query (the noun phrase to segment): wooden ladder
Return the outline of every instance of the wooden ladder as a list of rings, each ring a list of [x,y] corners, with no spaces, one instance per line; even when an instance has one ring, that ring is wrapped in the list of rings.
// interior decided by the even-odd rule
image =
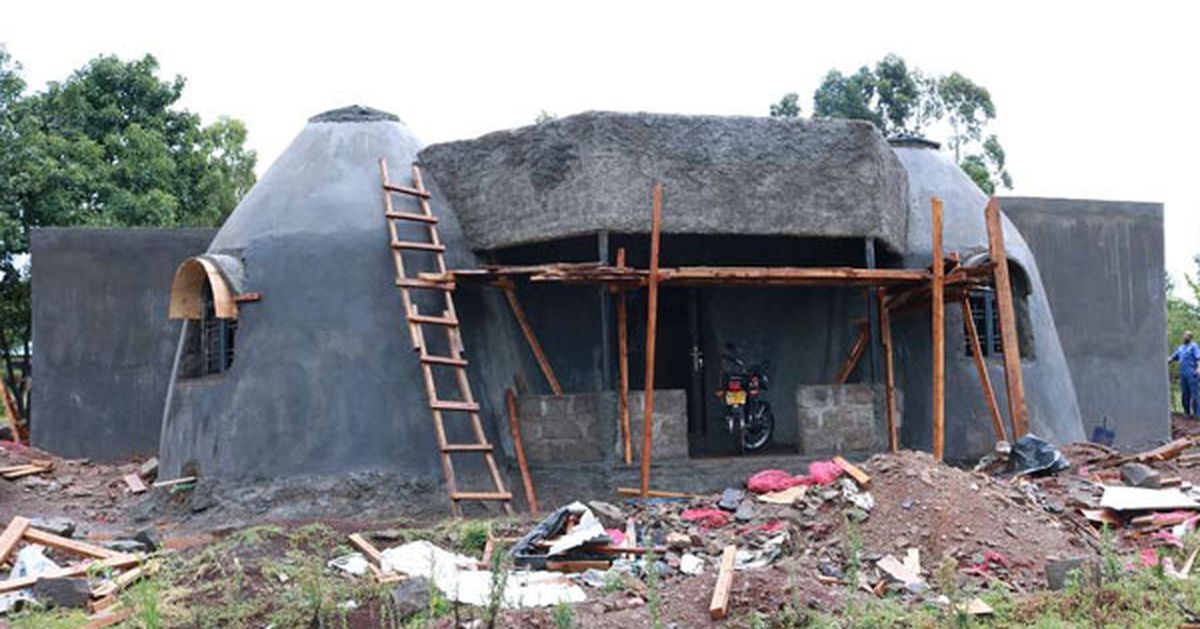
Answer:
[[[424,187],[420,170],[416,164],[412,165],[413,187],[399,185],[389,181],[386,159],[380,158],[379,165],[384,198],[385,216],[396,273],[396,285],[400,291],[413,346],[416,350],[433,419],[441,464],[454,517],[461,516],[460,502],[466,500],[502,502],[506,513],[512,515],[512,494],[506,490],[494,457],[493,447],[488,440],[480,418],[480,407],[473,397],[466,369],[468,362],[463,355],[464,351],[458,318],[453,297],[454,284],[430,281],[406,274],[404,256],[406,251],[416,255],[434,256],[438,273],[446,274],[445,249],[437,230],[438,219],[432,213],[429,202],[430,194]],[[451,455],[478,453],[484,456],[494,487],[492,491],[459,491]],[[468,414],[475,437],[475,443],[448,443],[443,413]],[[444,299],[444,307],[440,313],[421,313],[412,299],[410,290],[429,290]],[[443,399],[439,396],[435,368],[453,370],[458,391],[458,400]],[[447,355],[430,354],[424,330],[426,325],[444,328],[448,349]],[[398,226],[399,222],[414,223],[425,229],[427,237],[424,241],[401,241]],[[416,197],[420,209],[417,213],[396,211],[393,205],[393,193]]]

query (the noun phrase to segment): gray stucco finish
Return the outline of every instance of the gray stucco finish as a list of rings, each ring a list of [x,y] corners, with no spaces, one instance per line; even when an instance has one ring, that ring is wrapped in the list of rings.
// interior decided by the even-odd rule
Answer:
[[[647,233],[650,226],[651,187],[662,181],[671,212],[664,213],[663,232],[849,237],[876,237],[898,252],[904,245],[907,188],[904,172],[884,140],[870,123],[839,120],[782,120],[766,118],[588,112],[536,125],[488,134],[476,139],[429,146],[420,153],[420,161],[434,176],[462,221],[472,249],[487,250],[596,232]]]
[[[245,276],[243,290],[262,294],[261,301],[241,305],[235,358],[231,370],[214,377],[176,381],[162,435],[161,457],[164,475],[195,469],[204,477],[233,480],[378,470],[424,478],[440,476],[436,442],[422,379],[409,336],[389,250],[377,160],[386,156],[392,181],[411,186],[410,167],[419,145],[403,125],[389,119],[309,123],[228,218],[208,251],[241,257]],[[493,325],[483,310],[499,311],[495,296],[458,291],[459,318],[479,324],[464,331],[474,392],[495,442],[492,418],[503,411],[503,387],[512,382],[513,346],[507,326]],[[444,208],[435,189],[433,206],[450,267],[472,267],[477,263],[464,243],[454,215]],[[470,482],[481,456],[456,456],[461,489],[487,488]],[[446,413],[450,442],[469,442],[468,421],[463,413]],[[406,254],[409,275],[433,268],[430,254]],[[425,326],[432,353],[446,355],[440,328]],[[423,313],[435,314],[430,291],[412,291]],[[396,210],[418,212],[415,200],[396,195]],[[451,371],[443,369],[442,398],[452,400]],[[401,228],[401,239],[425,239],[414,224]]]
[[[1117,437],[1116,445],[1127,450],[1140,449],[1170,438],[1168,373],[1165,361],[1166,309],[1162,280],[1164,271],[1163,205],[1147,203],[1017,197],[1001,199],[1004,211],[1019,228],[1040,262],[1041,275],[1073,379],[1085,428],[1089,434],[1106,416]]]
[[[1017,228],[1002,215],[1006,249],[1010,261],[1021,268],[1029,280],[1028,305],[1034,345],[1034,358],[1021,360],[1030,431],[1057,444],[1079,441],[1085,437],[1074,385],[1059,339],[1036,259]],[[944,202],[944,252],[958,251],[965,258],[988,250],[984,212],[988,199],[942,150],[897,145],[894,149],[908,172],[911,210],[908,225],[908,245],[905,266],[929,266],[931,259],[931,196],[939,196]],[[982,455],[991,449],[995,439],[973,360],[963,350],[963,322],[960,309],[949,303],[946,313],[946,457],[964,459]],[[902,438],[906,446],[927,449],[931,446],[930,327],[928,317],[916,317],[898,322],[895,338],[898,379],[905,395],[906,412]],[[1002,357],[988,357],[989,374],[1007,426],[1012,424],[1008,412]]]
[[[204,251],[216,231],[212,229],[118,229],[52,228],[34,230],[31,236],[33,283],[33,404],[32,443],[36,446],[64,457],[86,457],[102,462],[157,452],[163,404],[180,324],[166,319],[172,275],[181,260]]]

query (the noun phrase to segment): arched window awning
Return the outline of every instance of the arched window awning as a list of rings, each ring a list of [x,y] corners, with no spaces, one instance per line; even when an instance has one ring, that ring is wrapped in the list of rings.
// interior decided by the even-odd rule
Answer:
[[[177,269],[172,283],[168,317],[172,319],[198,320],[203,318],[206,285],[210,288],[216,317],[220,319],[238,319],[238,306],[229,282],[219,266],[211,260],[202,256],[187,259]]]

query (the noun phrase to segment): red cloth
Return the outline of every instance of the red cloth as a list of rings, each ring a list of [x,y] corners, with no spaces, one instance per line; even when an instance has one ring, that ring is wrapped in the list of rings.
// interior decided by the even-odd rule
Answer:
[[[728,524],[729,518],[728,513],[720,510],[708,508],[708,509],[700,508],[702,509],[689,509],[682,512],[681,517],[686,521],[697,521],[704,528],[716,528]]]
[[[794,476],[782,470],[774,469],[763,470],[752,475],[747,482],[747,488],[753,493],[767,493],[781,491],[797,485],[827,485],[837,479],[844,471],[840,466],[831,461],[815,461],[809,464],[807,476]]]
[[[797,485],[811,484],[811,480],[805,476],[793,476],[782,470],[774,469],[768,469],[756,473],[748,479],[747,486],[750,491],[756,493],[767,493],[784,490]]]
[[[605,531],[608,536],[612,539],[612,546],[622,546],[624,541],[625,537],[623,532],[617,529],[606,529]]]

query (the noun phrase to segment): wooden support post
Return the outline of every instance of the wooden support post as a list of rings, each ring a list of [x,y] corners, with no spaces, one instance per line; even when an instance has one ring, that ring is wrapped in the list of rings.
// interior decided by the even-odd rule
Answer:
[[[870,328],[865,324],[860,326],[858,334],[840,370],[836,377],[835,382],[840,385],[845,384],[859,362],[867,346],[870,339]]]
[[[563,391],[557,378],[519,302],[515,290],[515,286],[508,280],[502,282],[500,286],[534,356],[554,395],[562,395]]]
[[[890,323],[890,312],[886,305],[886,289],[878,288],[876,302],[879,308],[879,321],[881,342],[884,357],[885,401],[889,447],[892,452],[897,452],[899,448],[898,421],[896,415],[895,378],[893,354],[893,347]]]
[[[619,382],[618,405],[620,420],[620,428],[623,447],[625,465],[632,465],[632,444],[628,395],[629,395],[628,333],[626,299],[624,291],[619,290],[617,296],[618,356]],[[625,268],[626,252],[622,246],[617,253],[617,268]]]
[[[0,400],[3,404],[5,413],[9,421],[12,431],[13,437],[16,442],[28,445],[29,441],[28,436],[28,431],[23,420],[20,415],[16,402],[9,389],[7,383],[0,381]]]
[[[725,618],[728,613],[730,593],[731,593],[737,549],[735,545],[729,545],[724,548],[710,605],[710,619],[719,620]]]
[[[932,333],[931,351],[932,355],[932,409],[933,453],[935,458],[940,461],[944,457],[945,407],[944,403],[945,375],[944,329],[944,270],[943,247],[943,202],[936,196],[931,199],[932,217],[932,283],[931,287]]]
[[[1006,379],[1007,395],[1012,425],[1012,437],[1015,441],[1027,433],[1027,416],[1013,298],[1001,218],[999,200],[993,196],[989,201],[985,211],[990,259],[993,264],[994,283],[999,319]]]
[[[651,448],[652,444],[652,426],[654,402],[655,347],[657,323],[658,279],[662,202],[662,183],[656,183],[653,192],[653,205],[652,214],[647,306],[646,349],[645,385],[643,395],[644,414],[643,421],[643,435],[641,469],[641,489],[643,498],[649,497]]]
[[[539,510],[536,494],[529,471],[523,445],[523,441],[519,424],[519,419],[516,406],[515,395],[512,389],[506,389],[505,394],[511,433],[514,444],[514,448],[525,491],[530,513],[537,514]]]
[[[997,441],[1008,441],[1004,424],[986,366],[968,295],[964,294],[961,301],[961,306],[968,339],[979,379],[983,389],[985,401],[988,407]]]

